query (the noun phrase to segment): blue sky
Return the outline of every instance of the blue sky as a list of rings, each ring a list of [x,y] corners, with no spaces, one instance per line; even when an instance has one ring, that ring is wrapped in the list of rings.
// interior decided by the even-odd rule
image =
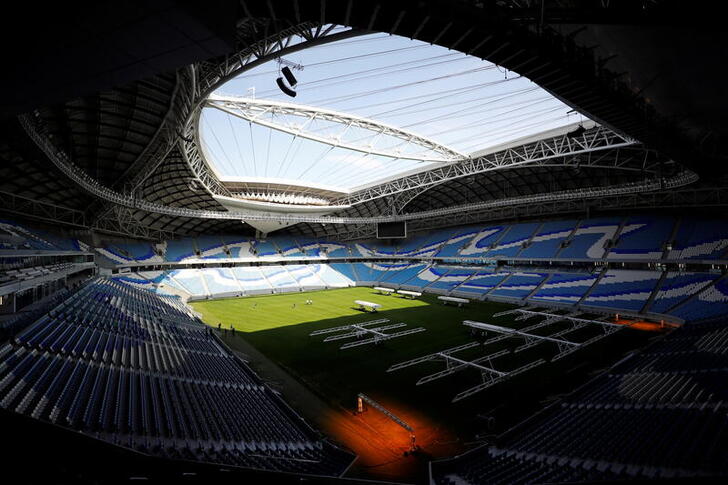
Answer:
[[[580,117],[568,107],[525,78],[480,59],[455,51],[400,37],[377,33],[304,50],[284,58],[304,66],[303,71],[293,70],[298,80],[296,99],[281,93],[275,82],[279,74],[278,63],[270,62],[249,71],[225,84],[217,93],[238,96],[250,96],[253,90],[256,99],[269,99],[316,106],[369,118],[411,131],[466,154],[578,121]],[[240,119],[212,108],[205,108],[201,120],[203,146],[211,162],[222,176],[250,177],[295,180],[302,184],[314,183],[350,189],[410,170],[433,167],[437,164],[369,155],[301,138]],[[309,126],[320,132],[333,133],[344,128],[324,123]],[[367,142],[372,133],[347,133],[348,138]],[[299,123],[304,119],[289,118],[278,122]],[[379,144],[392,142],[378,139]]]

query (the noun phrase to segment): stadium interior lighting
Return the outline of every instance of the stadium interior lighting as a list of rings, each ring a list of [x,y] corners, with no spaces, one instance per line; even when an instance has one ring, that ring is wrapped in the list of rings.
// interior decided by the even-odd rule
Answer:
[[[291,97],[296,97],[297,93],[291,88],[287,86],[284,82],[282,77],[277,77],[276,82],[281,91],[287,95]]]
[[[297,84],[297,80],[288,66],[284,66],[281,70],[281,71],[283,75],[286,79],[288,83],[292,88],[296,86]]]

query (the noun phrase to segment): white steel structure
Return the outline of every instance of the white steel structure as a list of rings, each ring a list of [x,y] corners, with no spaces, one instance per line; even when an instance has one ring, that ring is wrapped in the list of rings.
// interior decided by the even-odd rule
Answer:
[[[128,171],[131,175],[117,186],[105,185],[81,168],[71,151],[50,139],[46,124],[38,112],[18,116],[21,126],[52,163],[82,189],[104,203],[104,210],[94,217],[97,227],[151,234],[163,230],[138,222],[150,213],[175,218],[245,221],[265,233],[298,223],[352,225],[357,227],[341,229],[341,234],[370,234],[366,225],[403,220],[438,220],[457,214],[464,219],[466,213],[484,220],[492,213],[546,204],[567,206],[579,201],[629,196],[632,205],[643,199],[660,200],[660,195],[695,182],[699,176],[668,159],[650,156],[656,153],[633,138],[585,120],[474,152],[450,140],[440,142],[436,133],[417,137],[407,125],[380,121],[376,113],[361,115],[316,107],[314,101],[305,106],[279,101],[246,100],[241,118],[275,124],[291,136],[306,139],[326,139],[329,147],[345,147],[359,153],[379,153],[424,161],[411,170],[351,186],[343,191],[325,191],[309,186],[269,186],[248,183],[235,187],[220,179],[204,155],[200,137],[200,118],[203,107],[222,102],[213,95],[227,82],[269,61],[306,49],[350,39],[370,32],[311,23],[270,30],[266,22],[252,22],[238,27],[243,31],[259,32],[256,42],[243,44],[239,50],[214,62],[197,64],[179,72],[181,88],[145,153]],[[565,171],[588,168],[635,175],[615,183],[578,184],[578,188],[542,189],[522,193],[504,190],[501,196],[468,204],[458,202],[432,210],[420,209],[406,214],[407,205],[432,188],[458,184],[458,179],[487,178],[486,172],[561,166]],[[400,147],[358,144],[346,139],[307,129],[303,121],[297,128],[264,117],[293,116],[302,119],[335,119],[344,130],[366,125],[399,142],[418,147],[414,152]],[[179,175],[181,184],[212,203],[191,203],[182,207],[163,194],[159,198],[139,189],[161,166],[178,157],[192,172]],[[689,202],[690,192],[679,201]]]
[[[549,339],[561,340],[559,337],[570,333],[588,326],[596,326],[602,330],[601,333],[589,339],[574,346],[570,346],[563,344],[559,344],[559,352],[551,361],[563,358],[579,349],[597,341],[628,326],[604,321],[603,319],[586,319],[575,316],[578,312],[562,315],[535,309],[516,309],[494,314],[494,317],[516,313],[521,315],[515,320],[524,320],[536,316],[545,318],[542,322],[528,329],[524,329],[519,332],[524,333],[535,327],[540,327],[550,325],[556,322],[566,322],[570,325],[565,329],[549,335]],[[514,349],[515,353],[521,352],[547,340],[546,338],[534,339],[536,338],[527,338],[523,335],[526,339],[526,343]]]
[[[493,317],[517,313],[521,315],[516,320],[526,319],[536,316],[547,317],[540,322],[521,329],[516,329],[467,320],[463,321],[463,325],[479,330],[494,333],[498,335],[483,342],[472,342],[440,351],[393,365],[386,372],[391,372],[429,361],[443,361],[447,367],[443,370],[420,378],[415,385],[421,385],[467,369],[475,369],[481,374],[482,383],[459,393],[452,399],[455,402],[477,393],[498,383],[534,368],[547,361],[540,359],[508,371],[496,369],[493,361],[508,354],[517,353],[545,342],[555,343],[558,347],[558,351],[551,361],[560,359],[625,327],[624,326],[603,321],[579,318],[571,314],[562,315],[535,310],[515,309],[494,314]],[[512,350],[505,349],[469,360],[462,359],[453,355],[459,352],[480,347],[484,347],[514,337],[523,338],[526,343]],[[588,325],[596,325],[603,329],[602,333],[582,342],[567,341],[563,336]],[[566,322],[570,324],[566,329],[545,336],[531,333],[535,330],[552,325],[557,322]]]
[[[521,314],[523,317],[527,318],[533,316],[539,316],[551,318],[556,318],[577,323],[594,324],[600,325],[604,327],[617,328],[623,328],[625,325],[615,323],[607,322],[600,320],[579,318],[571,315],[560,315],[535,309],[519,309],[521,308],[495,314],[494,316],[500,316],[515,313]]]
[[[582,344],[550,336],[545,336],[529,333],[511,328],[498,326],[486,323],[468,320],[464,320],[462,325],[486,332],[491,332],[504,335],[521,337],[525,339],[527,343],[545,341],[555,343],[558,345],[560,353],[570,347],[578,347]]]
[[[358,187],[348,195],[331,203],[345,205],[354,205],[375,199],[415,189],[422,189],[451,180],[492,171],[519,167],[543,165],[554,166],[574,164],[575,157],[579,155],[639,145],[637,141],[618,134],[604,127],[593,125],[580,136],[574,137],[568,135],[569,128],[574,129],[575,125],[566,128],[559,133],[544,133],[542,139],[532,140],[468,157],[456,163],[400,175],[377,183]],[[609,165],[610,169],[633,170],[634,160],[623,159],[622,162],[604,161],[596,158],[588,162],[590,166],[599,167]],[[650,172],[656,169],[652,165],[643,168]]]
[[[376,121],[346,113],[295,103],[211,94],[204,104],[242,119],[299,137],[338,147],[371,155],[425,162],[451,163],[466,159],[466,155],[413,132]],[[371,133],[374,139],[365,144],[347,140],[346,133],[352,127],[359,128]],[[314,132],[308,128],[313,120],[324,120],[340,126],[340,131],[333,133]],[[376,144],[383,145],[386,139],[397,142],[394,146],[386,148],[378,148]],[[282,123],[278,118],[291,119],[300,119],[299,123]]]
[[[348,325],[336,327],[314,331],[309,334],[310,336],[314,336],[332,333],[338,332],[346,330],[351,330],[357,327],[363,327],[378,324],[384,323],[388,323],[390,321],[387,319],[378,319],[354,325]]]
[[[315,336],[332,333],[341,332],[346,332],[341,334],[326,337],[322,342],[328,342],[353,338],[359,339],[364,336],[370,336],[370,338],[347,343],[341,346],[340,350],[371,344],[378,344],[387,340],[425,331],[427,329],[420,327],[388,334],[383,331],[404,327],[408,325],[404,323],[399,323],[374,327],[370,326],[389,322],[389,319],[379,319],[359,324],[353,324],[311,332],[310,336]]]
[[[501,339],[492,339],[484,343],[474,342],[450,348],[397,364],[390,367],[386,372],[391,372],[422,363],[437,360],[444,361],[446,368],[442,371],[420,378],[415,385],[421,385],[466,369],[474,369],[480,372],[482,383],[477,385],[458,394],[453,398],[452,402],[456,402],[505,380],[535,367],[546,361],[540,359],[510,371],[503,371],[495,369],[492,361],[509,353],[508,349],[503,350],[470,360],[465,360],[454,356],[453,354],[492,343]]]
[[[230,211],[218,211],[184,208],[151,202],[113,190],[100,184],[68,159],[65,153],[57,149],[49,139],[44,135],[30,115],[25,114],[18,117],[21,125],[36,144],[48,157],[53,164],[82,188],[100,199],[132,209],[178,217],[250,221],[273,221],[281,223],[281,227],[301,222],[341,224],[366,224],[423,219],[470,211],[524,204],[534,204],[558,201],[576,200],[642,193],[675,188],[691,184],[699,179],[696,173],[686,170],[668,178],[653,178],[642,181],[607,187],[585,188],[507,198],[410,214],[401,214],[366,217],[342,217],[318,215],[294,215],[286,213]],[[424,187],[442,182],[446,179],[432,171],[428,171],[365,190],[368,195],[357,196],[359,202]],[[464,173],[460,175],[452,174],[450,178],[468,175]],[[453,164],[448,167],[456,168],[461,164]],[[556,159],[565,155],[553,155]]]

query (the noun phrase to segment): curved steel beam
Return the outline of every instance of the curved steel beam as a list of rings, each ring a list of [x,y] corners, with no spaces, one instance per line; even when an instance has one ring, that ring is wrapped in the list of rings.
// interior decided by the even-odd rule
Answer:
[[[575,137],[567,134],[541,140],[433,169],[398,176],[387,181],[363,187],[342,198],[331,202],[336,205],[353,205],[415,189],[423,189],[446,181],[496,170],[523,166],[554,165],[554,159],[573,157],[583,154],[639,145],[637,141],[618,134],[604,127],[596,126]],[[585,163],[573,161],[561,165],[575,166],[581,164],[585,166],[594,166],[603,165],[602,160],[589,158]],[[639,171],[653,172],[652,166],[640,166]],[[618,160],[611,168],[625,169]]]
[[[52,144],[47,136],[43,135],[30,115],[26,114],[18,117],[20,123],[31,139],[56,167],[77,184],[95,196],[124,207],[177,217],[209,219],[253,221],[274,221],[292,224],[304,222],[339,224],[369,224],[387,222],[417,220],[491,208],[527,204],[537,204],[556,201],[593,198],[641,193],[680,187],[694,182],[699,179],[695,173],[685,170],[670,178],[659,178],[609,187],[595,187],[501,199],[474,204],[399,215],[364,217],[305,216],[281,214],[253,213],[188,209],[155,203],[117,192],[100,184],[83,170],[69,161],[66,155]]]
[[[243,73],[273,59],[308,48],[366,34],[366,30],[356,29],[332,33],[333,26],[325,27],[312,23],[304,23],[283,29],[278,29],[274,22],[250,20],[239,27],[242,36],[249,34],[261,40],[250,44],[245,44],[242,49],[215,62],[204,62],[196,65],[193,92],[187,116],[178,127],[182,156],[199,182],[210,194],[226,196],[231,196],[230,192],[219,180],[205,158],[199,136],[199,125],[201,109],[207,97],[226,82]],[[305,39],[298,43],[292,42],[295,37]]]
[[[302,49],[366,33],[368,31],[354,30],[330,34],[329,30],[316,27],[313,23],[296,25],[278,32],[264,23],[256,28],[257,36],[261,40],[219,63],[205,63],[201,65],[196,87],[197,103],[182,127],[181,152],[197,178],[210,194],[230,196],[230,192],[217,178],[203,155],[199,138],[199,121],[201,109],[207,96],[229,79],[269,60]],[[334,201],[336,205],[353,205],[417,188],[421,190],[452,179],[503,168],[510,168],[527,164],[545,165],[557,158],[562,158],[622,147],[637,146],[638,142],[626,136],[620,135],[604,127],[586,130],[581,136],[570,137],[566,135],[536,142],[495,153],[471,158],[429,170],[416,170],[386,181],[360,188],[344,198]],[[619,161],[609,168],[628,170],[630,166]],[[296,35],[305,38],[304,42],[291,45],[291,38]],[[645,163],[638,169],[647,173],[653,173],[652,168]],[[574,160],[563,164],[578,165]],[[597,166],[590,158],[587,164]]]
[[[214,108],[244,120],[299,137],[338,147],[373,155],[393,158],[426,162],[452,163],[468,158],[466,155],[413,132],[377,121],[346,113],[301,104],[269,100],[262,100],[243,97],[223,96],[211,94],[205,102],[205,106]],[[359,145],[341,140],[339,136],[323,136],[305,128],[314,120],[322,120],[340,124],[346,128],[353,127],[370,131],[378,136],[394,137],[400,142],[397,146],[408,145],[420,147],[436,155],[409,153],[394,149],[377,149],[370,145]],[[278,115],[299,117],[306,120],[301,126],[293,127],[266,119],[266,117]]]

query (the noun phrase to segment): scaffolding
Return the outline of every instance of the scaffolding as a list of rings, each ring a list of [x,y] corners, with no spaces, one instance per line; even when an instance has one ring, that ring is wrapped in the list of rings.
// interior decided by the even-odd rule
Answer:
[[[408,325],[402,322],[388,325],[383,325],[376,327],[370,327],[373,325],[388,323],[389,319],[378,319],[367,322],[358,324],[353,324],[320,330],[312,332],[309,336],[315,336],[339,332],[346,332],[335,335],[331,335],[323,339],[323,342],[328,342],[353,338],[360,339],[365,336],[369,336],[369,338],[346,343],[341,346],[340,350],[371,344],[377,345],[384,341],[393,339],[421,332],[427,329],[420,327],[414,328],[393,333],[384,333],[385,331],[405,327]]]
[[[420,378],[415,385],[421,385],[467,369],[473,369],[479,372],[481,379],[480,383],[455,395],[451,402],[456,402],[545,363],[545,359],[538,359],[511,370],[504,370],[494,362],[499,358],[508,355],[515,355],[542,343],[556,344],[558,350],[555,356],[551,358],[552,362],[558,360],[619,330],[625,326],[600,320],[576,317],[579,313],[558,314],[534,309],[516,309],[494,314],[495,317],[511,314],[518,314],[515,320],[520,321],[535,317],[543,317],[540,322],[518,329],[469,320],[463,321],[463,325],[487,335],[497,334],[482,342],[472,342],[453,347],[392,365],[386,372],[391,372],[430,361],[443,361],[446,369]],[[504,349],[469,360],[453,355],[466,350],[485,347],[512,338],[524,339],[524,343],[513,349]],[[581,342],[565,339],[566,335],[582,328],[596,325],[603,330],[600,334]],[[567,327],[545,336],[534,332],[558,322],[565,323]]]

